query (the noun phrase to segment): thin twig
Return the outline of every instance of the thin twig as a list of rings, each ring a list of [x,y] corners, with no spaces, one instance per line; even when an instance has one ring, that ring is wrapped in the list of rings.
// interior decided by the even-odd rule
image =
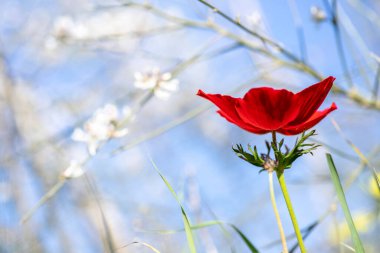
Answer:
[[[50,190],[42,196],[36,204],[27,212],[23,215],[20,221],[21,223],[22,224],[28,221],[37,210],[54,196],[56,195],[67,182],[70,178],[60,175],[56,184],[54,184]],[[142,97],[136,104],[132,109],[135,113],[139,110],[153,97],[151,93],[154,91],[149,91],[149,92],[145,94]],[[93,157],[92,155],[88,155],[80,164],[81,168],[82,167],[90,161]],[[108,142],[113,138],[111,137],[110,137],[102,143],[103,144],[98,147],[99,148]],[[120,123],[124,125],[127,121],[123,120],[122,119]]]
[[[59,192],[59,191],[65,184],[67,180],[66,178],[60,178],[60,179],[44,196],[27,212],[22,216],[20,223],[23,224],[30,219],[35,212],[43,205],[54,196]]]
[[[210,30],[212,30],[240,44],[248,49],[268,57],[275,61],[295,70],[308,74],[317,80],[323,80],[324,76],[317,71],[311,66],[302,62],[301,60],[289,51],[279,44],[260,34],[252,31],[249,33],[259,39],[264,39],[266,43],[276,47],[279,51],[289,58],[291,62],[282,59],[267,50],[267,49],[259,47],[250,41],[221,27],[209,20],[205,22],[194,21],[172,15],[169,14],[147,3],[142,4],[131,2],[125,2],[121,6],[130,6],[142,8],[152,12],[152,13],[169,21],[177,23],[184,26]],[[363,96],[355,90],[346,90],[335,84],[332,89],[334,94],[345,96],[347,98],[364,107],[380,110],[380,101],[374,101]],[[227,16],[229,21],[233,23],[245,31],[249,29],[230,17],[226,14],[217,9],[217,14],[223,13],[222,17]],[[216,9],[214,6],[202,0],[198,0],[213,10]],[[107,6],[107,8],[121,7],[119,6]]]
[[[380,63],[377,64],[377,69],[374,81],[373,89],[372,94],[372,99],[374,102],[377,101],[379,91],[380,79]]]
[[[338,17],[337,2],[337,0],[332,0],[331,7],[328,0],[324,0],[325,7],[330,10],[330,13],[332,17],[331,22],[333,26],[334,31],[334,35],[337,49],[342,68],[344,72],[350,88],[354,86],[350,73],[346,57],[344,51],[344,47],[341,34]]]
[[[290,59],[295,62],[303,62],[299,59],[293,54],[287,50],[278,43],[265,36],[254,31],[245,26],[239,22],[239,21],[232,18],[216,7],[206,1],[202,0],[198,0],[199,2],[203,4],[222,17],[231,23],[235,25],[244,31],[260,40],[264,43],[268,44],[276,48],[282,53]]]
[[[60,177],[57,183],[44,195],[40,199],[35,206],[24,215],[21,220],[21,223],[25,223],[40,207],[48,201],[64,186],[68,179],[68,178],[64,177]],[[178,75],[180,71],[183,71],[185,66],[187,66],[195,61],[202,56],[203,52],[211,45],[214,40],[212,40],[201,48],[197,54],[186,61],[184,61],[180,64],[176,64],[178,65],[172,71],[173,75]],[[144,94],[136,103],[132,108],[133,114],[136,113],[144,107],[153,97],[153,89]],[[123,127],[129,122],[129,118],[124,119],[118,122],[118,127]],[[93,157],[89,155],[80,165],[83,166]],[[185,115],[188,117],[194,117],[191,115]],[[112,139],[109,139],[104,142],[106,143]],[[177,121],[173,123],[178,124]],[[162,132],[158,132],[159,135]],[[202,107],[202,111],[204,110]]]
[[[303,63],[306,63],[307,61],[307,47],[304,30],[303,25],[300,14],[299,13],[296,2],[295,0],[288,0],[288,1],[294,22],[297,31],[297,35],[300,48],[301,59]]]
[[[111,156],[117,155],[122,152],[130,149],[144,142],[154,138],[192,119],[209,109],[213,106],[209,104],[204,104],[206,105],[199,106],[193,109],[181,116],[168,123],[161,127],[157,128],[150,132],[139,137],[125,145],[120,146],[111,152]],[[270,70],[264,71],[257,77],[250,81],[244,83],[229,93],[237,92],[247,85],[260,79],[267,73],[272,73],[277,67],[275,68],[270,68]]]
[[[88,174],[84,174],[84,178],[87,184],[89,191],[92,195],[99,210],[101,218],[101,221],[104,229],[105,237],[105,243],[109,253],[115,253],[116,249],[112,235],[104,212],[100,201],[98,195],[98,191],[95,184],[93,183]]]
[[[229,16],[211,4],[203,0],[197,0],[200,2],[230,22],[231,22],[248,33],[254,36],[259,39],[264,40],[266,43],[275,47],[282,53],[289,58],[293,62],[288,62],[284,61],[264,50],[259,50],[255,47],[251,48],[260,52],[285,65],[292,68],[303,72],[309,74],[318,80],[323,80],[323,76],[314,69],[309,65],[303,62],[297,57],[292,53],[279,44],[260,34],[251,30]],[[361,95],[354,90],[350,90],[348,91],[340,87],[335,84],[331,90],[336,94],[342,95],[365,107],[376,109],[376,110],[380,110],[380,101],[375,101],[369,100]],[[229,33],[229,38],[233,39],[237,39],[238,42],[242,42],[241,44],[250,48],[251,43],[248,43],[238,36],[231,33]],[[349,72],[347,66],[344,71],[349,78],[350,78]],[[328,4],[328,9],[331,9],[329,5]]]
[[[378,174],[376,169],[375,167],[370,161],[361,151],[348,137],[346,137],[343,131],[340,126],[334,119],[335,118],[331,118],[331,120],[334,126],[337,131],[345,141],[353,150],[364,164],[367,165],[371,172],[374,178],[379,192],[380,192],[380,180],[377,174]]]

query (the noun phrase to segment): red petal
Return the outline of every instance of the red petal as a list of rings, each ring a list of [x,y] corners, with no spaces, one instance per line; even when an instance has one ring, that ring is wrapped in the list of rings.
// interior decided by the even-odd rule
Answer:
[[[321,121],[321,120],[331,112],[337,109],[337,107],[335,103],[331,103],[333,104],[328,108],[322,111],[316,111],[307,121],[295,126],[288,127],[284,127],[280,129],[276,131],[285,135],[295,135],[303,132],[311,128]]]
[[[241,121],[239,122],[237,122],[224,113],[223,111],[219,110],[218,113],[228,121],[238,126],[243,129],[256,134],[264,134],[269,132],[271,132],[266,130],[260,129],[245,123]]]
[[[252,126],[248,124],[241,119],[237,113],[235,108],[237,103],[242,99],[238,98],[234,98],[230,96],[228,96],[217,94],[207,94],[205,93],[201,90],[199,90],[197,94],[198,95],[202,97],[207,99],[216,105],[220,109],[218,112],[221,116],[225,118],[230,122],[248,131],[259,134],[266,133],[262,129]]]
[[[245,121],[256,127],[270,131],[273,131],[285,125],[296,118],[298,111],[295,106],[293,93],[285,89],[277,90],[267,87],[260,88],[253,88],[247,93],[237,106],[237,111],[240,117]]]
[[[298,105],[299,110],[298,115],[294,121],[290,122],[287,126],[288,127],[301,124],[309,119],[318,109],[321,105],[325,99],[332,86],[335,78],[331,76],[322,81],[311,86],[303,90],[295,95],[295,101]]]

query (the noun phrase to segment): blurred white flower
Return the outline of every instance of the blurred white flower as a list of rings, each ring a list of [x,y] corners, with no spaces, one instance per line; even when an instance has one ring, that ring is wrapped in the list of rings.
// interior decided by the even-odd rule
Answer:
[[[55,37],[51,36],[49,36],[45,41],[44,45],[45,49],[50,50],[48,51],[53,51],[57,49],[59,45],[59,43]]]
[[[84,173],[84,171],[82,167],[79,163],[78,161],[74,160],[73,159],[70,163],[69,167],[67,167],[65,171],[62,174],[63,177],[68,179],[73,178],[77,178],[83,175]]]
[[[58,16],[53,20],[50,32],[45,42],[45,48],[49,54],[57,50],[63,44],[70,44],[85,41],[91,44],[96,48],[114,51],[112,52],[121,51],[123,52],[135,49],[140,43],[138,36],[125,36],[125,35],[148,32],[157,25],[155,18],[148,15],[148,13],[144,14],[140,11],[127,8],[112,8],[100,12],[96,11],[82,15],[71,16],[67,15]]]
[[[125,128],[119,129],[117,127],[119,120],[119,112],[116,106],[112,104],[107,104],[102,108],[98,109],[88,121],[84,125],[83,129],[79,128],[75,129],[71,137],[74,141],[86,142],[88,146],[88,150],[90,155],[95,155],[98,148],[101,142],[107,140],[111,138],[116,138],[125,136],[128,132],[128,129]]]
[[[154,68],[147,73],[136,72],[134,76],[135,78],[135,82],[134,84],[136,88],[143,89],[153,89],[154,95],[161,99],[165,100],[169,98],[171,93],[178,89],[179,81],[173,78],[172,74],[168,72],[164,73],[161,73],[159,68]]]
[[[372,52],[371,51],[370,55],[379,65],[380,63],[380,56]]]
[[[316,23],[322,22],[326,20],[327,16],[325,12],[325,11],[320,8],[316,6],[312,6],[310,10],[311,15],[314,21],[318,22]]]
[[[262,16],[260,12],[258,11],[253,11],[252,13],[247,16],[247,20],[249,24],[250,25],[254,27],[256,27],[260,25],[262,21]]]
[[[59,17],[54,21],[52,35],[53,33],[53,37],[57,38],[57,40],[64,41],[68,39],[83,39],[87,37],[88,35],[88,30],[83,24],[79,22],[75,22],[71,17],[67,16],[62,16],[60,17]]]

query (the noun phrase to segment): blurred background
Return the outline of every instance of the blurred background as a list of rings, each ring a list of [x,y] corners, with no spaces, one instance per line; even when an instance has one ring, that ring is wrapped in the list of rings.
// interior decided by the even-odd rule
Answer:
[[[154,252],[151,246],[162,252],[189,252],[179,205],[153,166],[152,161],[172,186],[193,225],[212,220],[224,221],[223,225],[212,225],[193,231],[198,252],[250,252],[247,246],[229,223],[240,229],[261,252],[281,252],[279,235],[269,196],[267,174],[238,158],[231,149],[234,144],[256,145],[261,153],[266,153],[264,140],[270,140],[270,135],[253,135],[227,122],[216,113],[216,106],[195,95],[199,88],[207,92],[240,96],[253,87],[266,86],[289,89],[296,92],[330,75],[337,77],[333,90],[321,108],[336,102],[338,108],[316,127],[318,135],[312,140],[323,145],[313,155],[301,157],[285,175],[300,226],[310,233],[305,242],[310,252],[351,252],[352,242],[330,178],[325,152],[332,153],[345,190],[351,211],[367,252],[379,252],[380,197],[372,173],[380,165],[380,104],[379,93],[380,63],[380,3],[374,0],[308,1],[272,1],[245,0],[204,2],[195,0],[109,1],[75,0],[1,0],[0,5],[0,239],[0,252],[94,253],[99,252]],[[293,231],[279,187],[276,182],[277,199],[286,234],[291,236]],[[286,137],[287,146],[293,146],[296,137]],[[293,237],[287,242],[291,248],[296,242]]]

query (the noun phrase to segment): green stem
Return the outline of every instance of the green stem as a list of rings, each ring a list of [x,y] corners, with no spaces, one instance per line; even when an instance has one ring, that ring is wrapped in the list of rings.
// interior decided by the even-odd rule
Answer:
[[[298,242],[301,252],[301,253],[305,253],[307,252],[303,241],[302,235],[300,231],[293,207],[290,198],[285,181],[284,174],[284,169],[281,165],[277,165],[277,168],[275,169],[280,186],[286,203],[287,207],[293,226]],[[276,132],[272,130],[272,141],[276,149],[278,148],[277,143]],[[278,157],[276,157],[277,162],[278,161]]]
[[[268,173],[269,179],[269,185],[271,200],[277,223],[279,229],[281,241],[282,242],[283,252],[281,253],[288,253],[288,251],[286,239],[284,231],[281,220],[277,206],[275,196],[273,184],[273,171],[269,171]]]
[[[301,253],[305,253],[307,252],[305,247],[304,244],[303,240],[295,214],[290,198],[285,181],[283,170],[281,168],[276,171],[278,180],[284,197],[287,207],[293,226],[298,242],[301,252]]]

